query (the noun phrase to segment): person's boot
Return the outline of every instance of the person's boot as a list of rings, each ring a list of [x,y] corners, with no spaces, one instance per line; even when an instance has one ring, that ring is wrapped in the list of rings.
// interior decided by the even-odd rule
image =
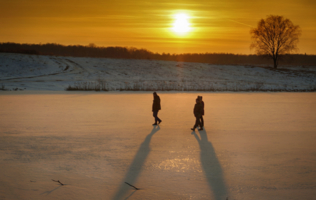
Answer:
[[[159,124],[163,121],[161,120],[157,123]]]
[[[200,127],[199,130],[200,131],[204,130],[203,127]]]
[[[152,125],[157,125],[157,123],[155,123]]]
[[[192,131],[195,131],[195,128],[191,128]]]

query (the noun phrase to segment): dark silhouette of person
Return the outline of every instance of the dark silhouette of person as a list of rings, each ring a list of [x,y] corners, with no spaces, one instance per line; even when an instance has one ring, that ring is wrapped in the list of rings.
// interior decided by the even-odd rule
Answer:
[[[153,95],[154,98],[152,108],[153,116],[155,119],[155,123],[152,125],[157,125],[157,121],[158,123],[159,124],[163,121],[159,118],[158,117],[158,111],[161,110],[160,99],[160,97],[156,94],[158,93],[154,92]]]
[[[202,105],[202,111],[200,119],[201,126],[199,130],[203,130],[204,125],[204,121],[203,117],[204,113],[204,101],[202,100],[202,96],[198,96],[198,98],[200,102]]]
[[[193,112],[196,119],[196,121],[194,127],[190,129],[193,131],[199,126],[201,127],[201,123],[200,120],[202,112],[202,110],[203,108],[201,103],[200,102],[199,98],[196,99],[196,104],[195,104]]]

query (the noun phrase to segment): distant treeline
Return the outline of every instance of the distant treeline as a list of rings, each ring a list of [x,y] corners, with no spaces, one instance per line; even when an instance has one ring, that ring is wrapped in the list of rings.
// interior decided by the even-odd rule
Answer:
[[[8,43],[0,43],[0,52],[29,54],[40,55],[68,56],[79,57],[113,58],[128,59],[141,59],[160,60],[175,61],[196,62],[214,64],[224,64],[228,65],[232,64],[245,65],[273,65],[272,60],[263,56],[223,53],[186,53],[184,54],[154,53],[145,49],[141,49],[124,47],[99,47],[93,44],[87,46],[77,45],[71,45],[67,46],[53,43],[43,44],[30,44]],[[284,55],[279,65],[316,66],[316,55],[296,54]]]

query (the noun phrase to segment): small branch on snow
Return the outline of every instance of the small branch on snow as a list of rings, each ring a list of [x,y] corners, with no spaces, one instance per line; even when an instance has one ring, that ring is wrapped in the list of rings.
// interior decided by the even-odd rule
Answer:
[[[137,188],[134,186],[126,182],[125,181],[126,184],[136,189],[136,190],[140,190],[141,189]]]
[[[63,186],[64,184],[59,181],[60,180],[57,181],[52,179],[52,181],[57,182],[61,185]]]

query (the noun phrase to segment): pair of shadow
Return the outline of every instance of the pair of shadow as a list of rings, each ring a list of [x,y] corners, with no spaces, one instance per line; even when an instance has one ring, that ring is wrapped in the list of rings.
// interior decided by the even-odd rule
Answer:
[[[199,131],[200,137],[194,132],[192,133],[198,142],[200,147],[200,158],[203,170],[208,182],[209,187],[213,194],[215,200],[223,199],[227,195],[227,191],[220,162],[219,162],[212,144],[208,140],[207,134],[205,130],[200,132]],[[126,174],[123,182],[113,198],[113,200],[119,200],[123,198],[130,189],[131,188],[124,183],[127,182],[133,185],[136,182],[139,175],[142,170],[142,167],[146,159],[150,152],[149,145],[152,137],[156,132],[160,130],[160,126],[155,126],[149,135],[147,135],[145,139],[140,146]],[[136,190],[129,195],[126,199],[133,195]]]

